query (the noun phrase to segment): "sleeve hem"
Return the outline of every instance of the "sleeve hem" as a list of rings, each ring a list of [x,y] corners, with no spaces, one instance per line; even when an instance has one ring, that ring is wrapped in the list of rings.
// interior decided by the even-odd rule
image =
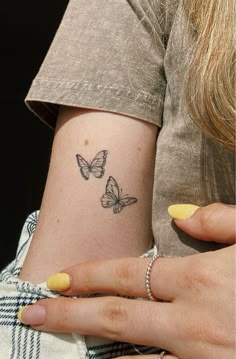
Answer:
[[[33,82],[29,92],[25,99],[25,103],[28,108],[32,112],[41,120],[51,128],[54,129],[56,123],[59,105],[71,106],[76,107],[94,109],[127,115],[136,118],[146,121],[160,127],[162,126],[163,96],[159,95],[153,95],[146,92],[114,85],[104,85],[85,82],[71,81],[60,81],[37,78]]]

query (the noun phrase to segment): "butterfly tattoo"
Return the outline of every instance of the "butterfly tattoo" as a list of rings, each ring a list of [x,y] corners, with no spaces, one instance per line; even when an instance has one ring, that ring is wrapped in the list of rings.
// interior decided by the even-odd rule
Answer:
[[[77,162],[80,169],[81,174],[85,180],[88,180],[91,172],[96,178],[101,178],[104,174],[105,170],[104,165],[105,167],[108,151],[104,150],[103,150],[99,152],[98,152],[92,161],[89,162],[84,159],[81,155],[77,154],[76,155]]]
[[[118,185],[116,181],[113,177],[110,176],[107,182],[105,194],[101,197],[101,201],[102,207],[107,208],[112,208],[113,206],[113,211],[115,214],[120,213],[122,209],[129,205],[134,204],[138,200],[134,197],[130,197],[126,196],[122,197],[122,190],[120,190]]]

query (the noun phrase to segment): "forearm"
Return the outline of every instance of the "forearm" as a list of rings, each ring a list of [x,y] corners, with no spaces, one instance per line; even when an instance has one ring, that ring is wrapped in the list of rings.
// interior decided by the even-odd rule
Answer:
[[[141,121],[110,113],[64,108],[60,113],[55,135],[47,180],[42,202],[38,224],[20,277],[34,282],[44,281],[48,276],[64,267],[80,262],[95,259],[135,255],[139,255],[150,247],[152,239],[151,219],[153,174],[155,150],[156,128]],[[104,201],[100,200],[106,192],[106,186],[111,175],[123,189],[120,198],[130,196],[136,198],[137,202],[126,206],[118,213],[114,213],[113,206],[109,208],[104,208]],[[75,155],[80,154],[85,160],[92,160],[97,153],[102,150],[107,151],[104,169],[104,174],[97,178],[90,172],[86,173],[90,179],[84,177]]]

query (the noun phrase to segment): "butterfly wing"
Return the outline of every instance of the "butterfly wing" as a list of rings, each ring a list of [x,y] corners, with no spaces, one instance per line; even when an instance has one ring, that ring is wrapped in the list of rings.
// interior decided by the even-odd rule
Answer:
[[[119,213],[123,208],[132,204],[138,201],[137,200],[137,199],[133,197],[124,197],[126,198],[121,198],[115,205],[113,208],[113,212],[115,213]]]
[[[101,203],[104,208],[110,208],[114,206],[115,206],[117,200],[114,194],[112,193],[107,193],[103,195],[101,199]]]
[[[105,208],[109,208],[113,207],[118,203],[119,199],[119,188],[117,183],[114,178],[110,176],[107,182],[105,194],[102,196],[101,201],[103,207]]]
[[[118,185],[115,179],[111,176],[110,176],[107,182],[106,189],[106,193],[110,193],[115,194],[113,195],[117,198],[115,199],[118,200],[120,199],[120,190]]]
[[[87,180],[89,179],[90,170],[89,169],[89,165],[88,163],[81,155],[77,154],[76,155],[77,162],[80,168],[81,175]]]
[[[103,150],[99,152],[98,152],[92,161],[90,165],[90,170],[96,178],[101,178],[104,174],[105,170],[104,167],[106,163],[106,160],[108,152],[109,151]]]

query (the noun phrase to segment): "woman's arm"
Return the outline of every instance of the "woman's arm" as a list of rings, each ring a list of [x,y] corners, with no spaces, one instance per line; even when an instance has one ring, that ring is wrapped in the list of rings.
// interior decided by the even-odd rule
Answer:
[[[66,107],[62,107],[59,114],[52,151],[48,175],[37,226],[30,248],[20,275],[21,279],[36,282],[45,281],[48,276],[64,267],[89,260],[127,256],[137,256],[146,251],[152,245],[152,229],[151,222],[153,175],[157,127],[140,120],[112,113]],[[91,164],[91,162],[98,153],[98,160]]]

